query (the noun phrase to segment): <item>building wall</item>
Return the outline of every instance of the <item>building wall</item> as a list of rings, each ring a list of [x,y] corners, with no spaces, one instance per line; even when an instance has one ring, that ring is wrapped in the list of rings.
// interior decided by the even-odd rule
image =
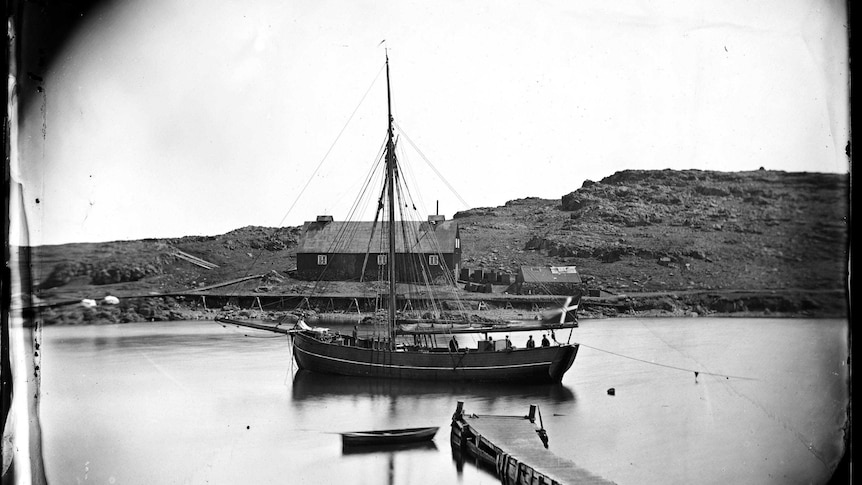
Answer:
[[[327,265],[318,265],[318,253],[297,253],[297,276],[302,279],[311,280],[342,281],[359,281],[365,256],[364,254],[326,254]],[[413,268],[420,268],[420,258],[427,262],[430,254],[396,254],[396,280],[400,282],[423,282],[421,276],[414,273]],[[456,254],[448,253],[442,255],[442,259],[446,266],[441,265],[429,266],[432,281],[444,276],[445,269],[448,269],[449,277],[454,278],[455,272],[460,265],[460,248]],[[383,272],[382,279],[388,279],[388,269],[378,265],[377,254],[373,253],[368,256],[364,281],[373,281],[378,279],[379,273]]]

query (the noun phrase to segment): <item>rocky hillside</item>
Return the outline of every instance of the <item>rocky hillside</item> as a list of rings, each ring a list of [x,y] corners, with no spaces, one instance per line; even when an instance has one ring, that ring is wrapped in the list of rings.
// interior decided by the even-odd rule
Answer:
[[[556,200],[528,198],[508,202],[504,207],[475,209],[454,215],[462,224],[465,266],[488,266],[512,270],[522,264],[576,265],[592,286],[613,291],[655,291],[693,289],[844,289],[847,270],[847,247],[848,177],[833,174],[762,171],[729,173],[709,171],[630,171],[619,172],[598,182],[586,181],[581,188]]]
[[[454,215],[462,229],[463,267],[516,271],[520,265],[576,265],[589,288],[617,294],[661,292],[754,290],[784,292],[802,290],[801,294],[841,291],[846,285],[848,189],[847,175],[768,171],[724,172],[690,170],[635,171],[620,171],[598,182],[586,181],[581,188],[554,200],[531,198],[512,200],[501,207],[472,209]],[[142,294],[199,288],[252,274],[270,274],[270,278],[252,283],[264,291],[295,291],[304,284],[288,277],[295,264],[295,251],[300,229],[248,227],[217,236],[34,247],[31,252],[35,294],[49,300],[109,294]]]
[[[59,299],[87,294],[145,294],[149,292],[168,292],[199,288],[253,274],[267,273],[273,271],[285,273],[295,265],[295,249],[300,233],[299,227],[269,228],[249,226],[218,236],[189,236],[180,238],[72,244],[36,247],[31,250],[32,276],[36,294],[42,298]],[[183,255],[199,258],[210,265],[195,264]]]

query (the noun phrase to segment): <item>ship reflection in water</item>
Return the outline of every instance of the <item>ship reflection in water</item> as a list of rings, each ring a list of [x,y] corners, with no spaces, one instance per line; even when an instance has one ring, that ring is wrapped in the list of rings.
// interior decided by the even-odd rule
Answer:
[[[408,443],[381,445],[342,446],[342,455],[357,455],[380,454],[389,454],[408,451],[415,452],[437,452],[438,448],[434,441],[427,441],[416,443]],[[445,437],[448,442],[448,432]]]
[[[451,397],[453,402],[466,398],[473,402],[494,402],[501,399],[521,403],[535,401],[561,403],[575,401],[575,393],[563,384],[509,385],[502,383],[420,381],[353,377],[322,374],[300,370],[295,372],[291,393],[294,401],[312,401],[341,396],[388,397],[395,399],[402,397],[420,397],[429,399]]]
[[[370,457],[377,458],[382,457],[386,457],[386,484],[391,485],[398,483],[396,469],[396,455],[411,454],[417,459],[421,461],[423,455],[427,457],[430,454],[438,452],[437,447],[433,441],[428,441],[430,442],[386,445],[346,446],[342,448],[342,456],[346,457],[355,456]],[[463,461],[460,466],[463,467]]]

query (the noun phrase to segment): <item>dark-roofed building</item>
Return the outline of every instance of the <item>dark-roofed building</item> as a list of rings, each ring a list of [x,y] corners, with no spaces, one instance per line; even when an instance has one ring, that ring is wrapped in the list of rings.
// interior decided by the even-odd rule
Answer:
[[[575,266],[553,266],[549,267],[521,266],[512,287],[513,292],[519,294],[546,294],[576,296],[580,294],[582,281]]]
[[[388,279],[388,222],[378,222],[376,229],[371,221],[334,221],[331,216],[319,216],[315,222],[305,222],[297,251],[297,275],[301,278],[311,280],[322,280],[367,281]],[[460,268],[461,253],[459,227],[454,221],[445,221],[442,216],[430,216],[428,221],[398,221],[396,228],[396,279],[400,282],[425,282],[427,277],[429,282],[453,281]]]

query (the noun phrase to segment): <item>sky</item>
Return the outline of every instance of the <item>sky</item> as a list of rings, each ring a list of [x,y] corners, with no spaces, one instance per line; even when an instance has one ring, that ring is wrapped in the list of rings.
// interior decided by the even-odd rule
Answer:
[[[17,145],[13,151],[14,199],[23,202],[12,214],[11,241],[35,245],[221,234],[248,225],[273,227],[298,224],[324,213],[344,221],[386,135],[385,54],[389,54],[393,115],[402,134],[403,162],[426,212],[447,215],[473,207],[494,206],[522,197],[558,198],[581,187],[585,179],[596,181],[625,169],[778,170],[847,173],[850,167],[844,150],[849,138],[849,77],[845,2],[820,0],[491,1],[208,1],[130,0],[91,12],[45,73],[43,97],[17,119]]]

